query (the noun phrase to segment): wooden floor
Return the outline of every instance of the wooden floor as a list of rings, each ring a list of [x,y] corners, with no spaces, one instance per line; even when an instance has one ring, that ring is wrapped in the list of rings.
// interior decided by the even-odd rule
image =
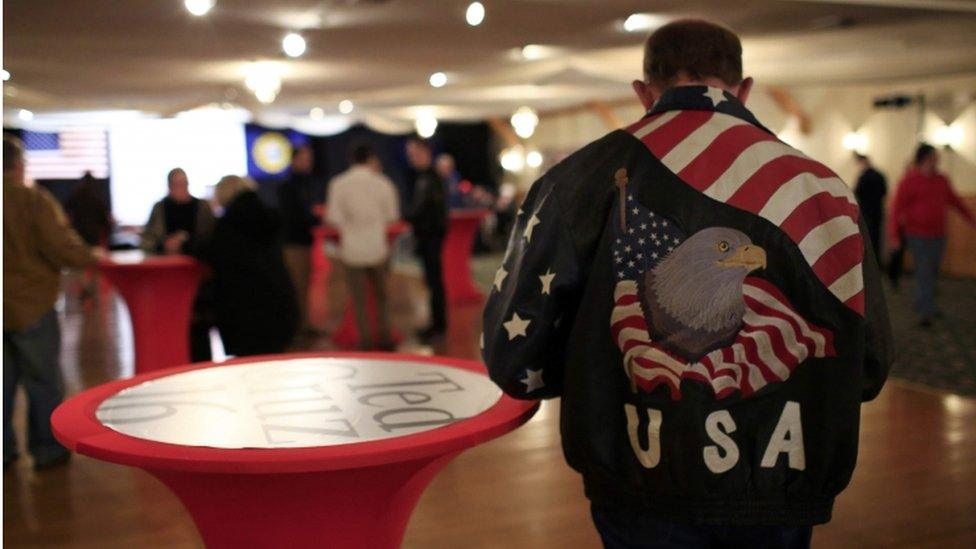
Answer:
[[[864,407],[859,464],[851,485],[838,500],[833,523],[814,529],[815,548],[858,547],[976,547],[976,400],[935,393],[891,381],[878,400]],[[599,547],[578,476],[563,462],[558,430],[559,403],[548,401],[525,427],[461,455],[435,479],[422,498],[407,530],[405,548],[576,548]],[[169,491],[144,472],[76,456],[68,467],[35,475],[26,458],[3,474],[3,510],[4,544],[8,547],[130,548],[141,547],[190,548],[202,547],[188,514]],[[111,296],[86,313],[68,299],[63,325],[65,378],[71,393],[131,372],[131,344],[124,307]],[[480,327],[480,306],[452,309],[450,334],[443,346],[432,350],[407,343],[406,350],[475,358]],[[411,275],[394,276],[395,320],[404,331],[421,324],[425,315],[420,284]],[[318,292],[316,314],[323,325],[334,325],[342,292],[331,295],[332,307],[325,306],[325,296]],[[307,348],[328,349],[326,339],[305,342]],[[23,405],[18,408],[18,428],[23,429]]]

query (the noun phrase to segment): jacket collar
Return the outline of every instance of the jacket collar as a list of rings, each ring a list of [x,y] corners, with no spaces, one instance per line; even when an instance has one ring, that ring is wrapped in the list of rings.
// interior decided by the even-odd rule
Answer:
[[[733,95],[718,88],[706,86],[678,86],[665,91],[648,112],[647,117],[664,112],[678,110],[702,110],[723,113],[743,120],[762,129],[768,133],[773,133],[761,124],[751,112]]]

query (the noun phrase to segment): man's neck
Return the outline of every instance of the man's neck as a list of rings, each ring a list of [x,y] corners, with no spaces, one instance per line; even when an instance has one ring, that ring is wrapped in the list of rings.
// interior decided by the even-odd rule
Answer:
[[[672,88],[681,87],[706,86],[721,89],[735,95],[738,91],[737,86],[730,86],[722,80],[717,78],[708,78],[703,80],[683,79],[679,79],[671,86]]]

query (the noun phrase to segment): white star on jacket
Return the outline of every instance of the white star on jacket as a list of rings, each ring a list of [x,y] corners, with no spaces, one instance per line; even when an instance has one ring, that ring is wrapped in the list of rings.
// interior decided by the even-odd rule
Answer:
[[[513,313],[512,319],[502,324],[508,333],[508,337],[510,341],[515,339],[517,337],[521,336],[525,337],[527,335],[526,331],[531,321],[527,319],[520,318],[517,313]]]
[[[529,218],[524,234],[524,238],[525,236],[527,242],[530,242],[532,233],[535,226],[539,224],[540,222],[539,218],[534,214]]]
[[[546,295],[550,295],[551,287],[552,282],[556,275],[556,273],[552,273],[548,268],[546,274],[538,276],[542,284],[542,294]]]
[[[712,87],[708,87],[704,95],[712,101],[713,107],[717,107],[721,103],[728,100],[721,89]]]
[[[526,393],[530,393],[542,388],[545,386],[542,376],[542,369],[536,370],[526,369],[526,377],[520,380],[522,383],[526,385]]]
[[[498,291],[502,291],[502,285],[504,281],[508,274],[505,270],[503,266],[496,272],[493,285]]]

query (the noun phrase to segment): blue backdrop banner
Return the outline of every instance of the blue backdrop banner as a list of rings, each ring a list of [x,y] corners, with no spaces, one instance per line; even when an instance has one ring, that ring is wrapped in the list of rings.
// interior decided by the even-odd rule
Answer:
[[[289,129],[276,130],[252,124],[246,124],[245,130],[248,166],[248,176],[259,180],[284,178],[289,175],[292,152],[297,147],[308,145],[310,141],[309,136],[295,130]]]

